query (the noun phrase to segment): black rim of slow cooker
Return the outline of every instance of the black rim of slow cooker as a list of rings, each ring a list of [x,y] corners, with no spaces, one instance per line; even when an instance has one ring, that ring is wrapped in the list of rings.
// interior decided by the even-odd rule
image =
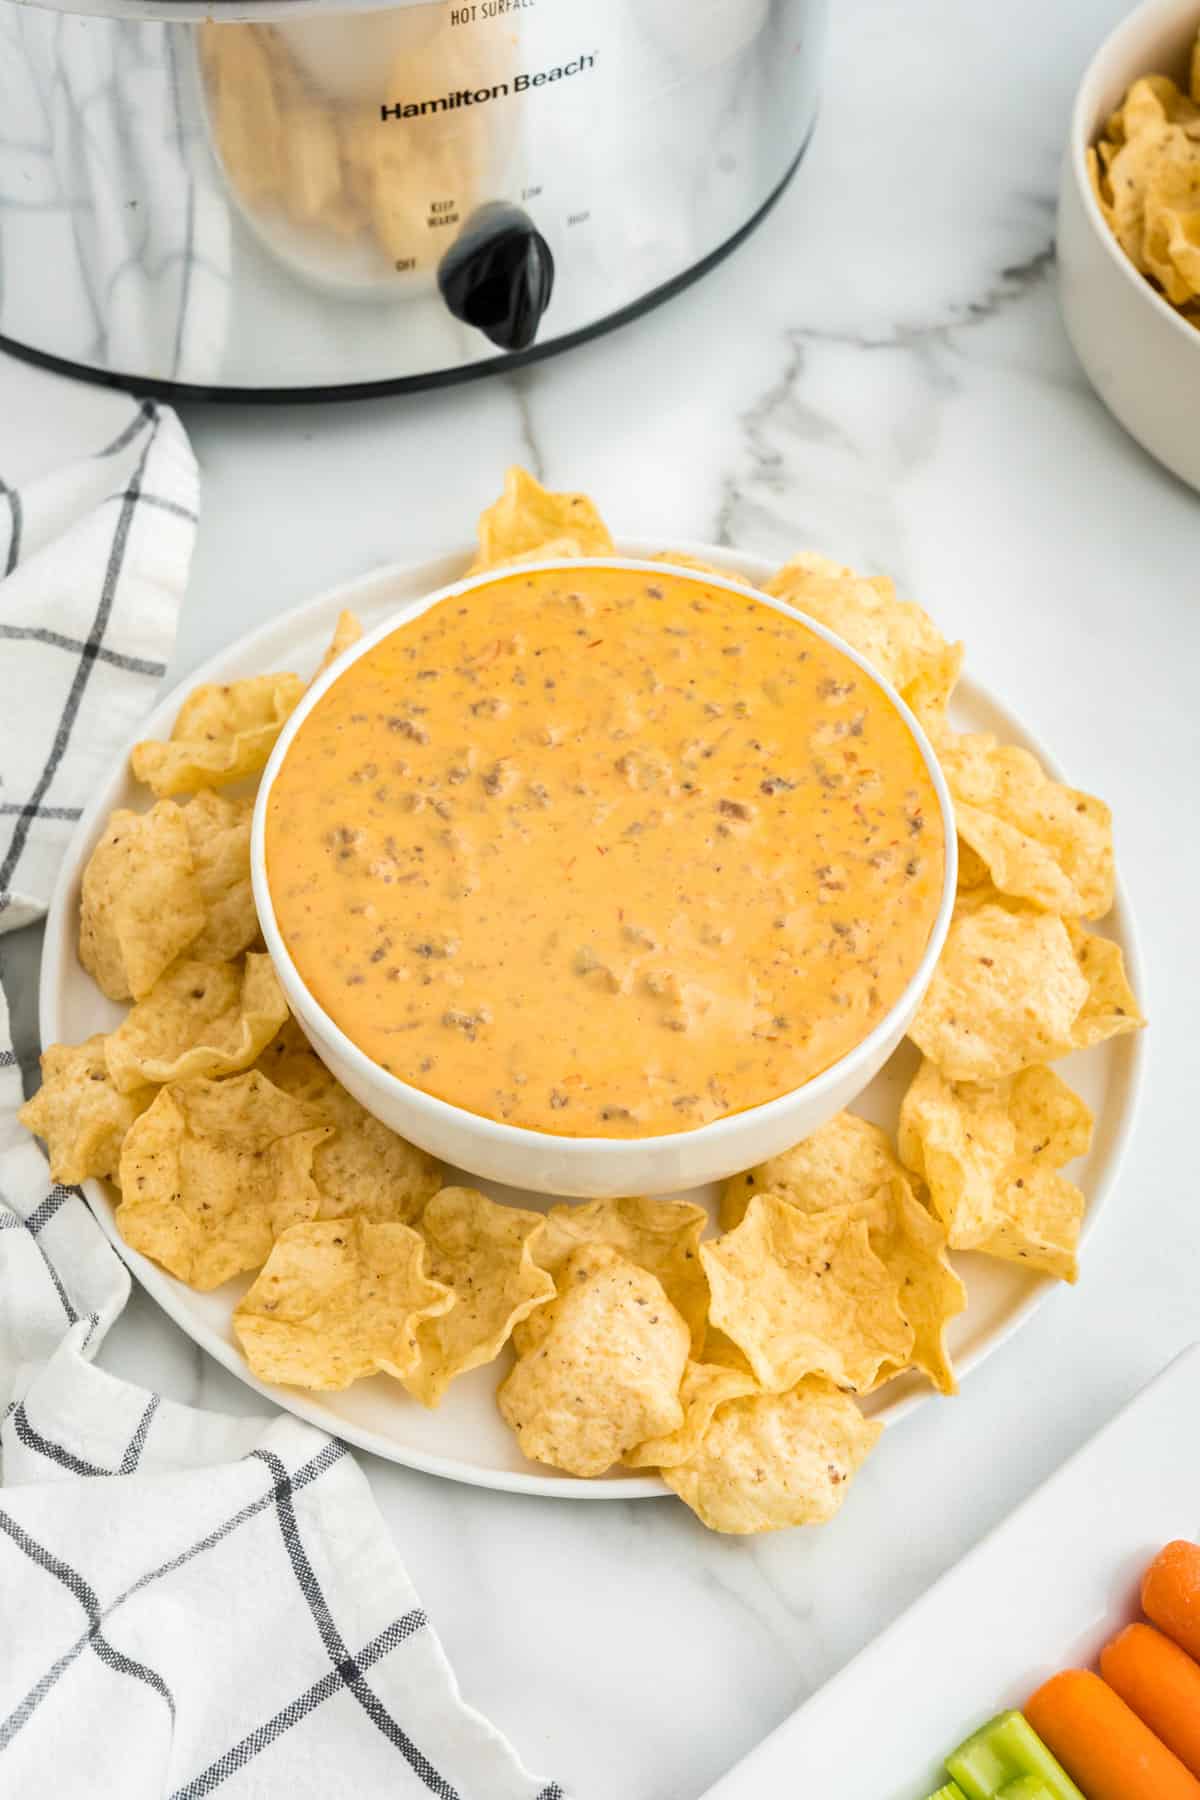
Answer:
[[[519,369],[569,350],[634,321],[703,277],[743,243],[778,201],[797,170],[811,142],[815,122],[778,185],[742,226],[696,264],[650,291],[639,300],[582,329],[526,350],[423,374],[356,383],[285,388],[252,388],[172,382],[102,370],[42,351],[0,334],[0,348],[21,360],[56,373],[152,399],[279,405],[371,399],[431,390]]]

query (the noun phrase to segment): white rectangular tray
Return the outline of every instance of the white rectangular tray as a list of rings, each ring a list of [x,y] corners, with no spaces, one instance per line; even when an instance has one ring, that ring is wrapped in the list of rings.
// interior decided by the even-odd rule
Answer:
[[[1008,1706],[1020,1707],[1039,1682],[1062,1667],[1090,1663],[1109,1636],[1136,1615],[1140,1576],[1158,1548],[1174,1537],[1196,1538],[1200,1529],[1200,1344],[1178,1356],[1136,1399],[887,1630],[707,1793],[703,1800],[768,1800],[775,1795],[829,1795],[841,1800],[921,1800],[945,1779],[941,1760],[965,1735]]]

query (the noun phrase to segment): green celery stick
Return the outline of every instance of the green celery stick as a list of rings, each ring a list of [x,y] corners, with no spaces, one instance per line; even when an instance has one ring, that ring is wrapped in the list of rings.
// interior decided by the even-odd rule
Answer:
[[[1035,1777],[1020,1777],[1016,1783],[1006,1785],[1002,1791],[1002,1800],[1054,1800],[1049,1790]],[[926,1800],[968,1800],[957,1782],[950,1781],[931,1795]]]
[[[965,1741],[945,1760],[947,1770],[956,1780],[968,1800],[1085,1800],[1081,1793],[1019,1712],[1012,1711],[999,1715]]]

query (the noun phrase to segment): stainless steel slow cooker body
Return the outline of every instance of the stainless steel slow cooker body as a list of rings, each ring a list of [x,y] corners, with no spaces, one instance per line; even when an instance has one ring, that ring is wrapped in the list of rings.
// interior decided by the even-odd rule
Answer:
[[[409,0],[383,8],[326,0],[100,0],[92,11],[0,0],[0,341],[15,351],[124,384],[276,396],[430,385],[559,349],[659,301],[710,265],[755,223],[795,169],[813,125],[827,0]]]

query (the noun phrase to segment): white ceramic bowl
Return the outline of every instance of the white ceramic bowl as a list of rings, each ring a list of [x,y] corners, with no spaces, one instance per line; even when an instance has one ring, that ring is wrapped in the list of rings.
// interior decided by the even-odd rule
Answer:
[[[681,1133],[626,1139],[560,1136],[508,1125],[473,1113],[417,1089],[383,1070],[344,1034],[306,988],[286,948],[274,914],[264,855],[266,809],[274,779],[299,728],[326,691],[359,656],[438,602],[488,584],[496,575],[487,574],[446,586],[366,635],[314,684],[284,727],[264,774],[254,814],[251,855],[254,894],[264,936],[291,1009],[323,1061],[359,1102],[396,1132],[447,1163],[504,1184],[556,1195],[583,1197],[670,1193],[720,1179],[771,1157],[810,1134],[855,1098],[892,1054],[907,1029],[932,974],[950,923],[957,875],[957,849],[951,801],[932,748],[910,710],[861,656],[835,635],[776,599],[759,595],[762,603],[789,615],[850,658],[885,695],[908,726],[931,777],[940,808],[946,842],[946,865],[940,905],[921,964],[898,1001],[869,1035],[849,1053],[799,1089],[761,1105]],[[661,575],[662,564],[615,557],[591,560],[593,565]],[[736,582],[680,569],[680,577],[743,592]],[[581,563],[528,565],[577,572]]]
[[[1076,96],[1061,177],[1057,238],[1060,302],[1068,335],[1091,382],[1109,410],[1150,454],[1190,485],[1200,489],[1200,331],[1180,317],[1125,256],[1103,218],[1087,177],[1086,152],[1134,79],[1150,73],[1166,73],[1185,85],[1188,56],[1200,24],[1198,0],[1146,0],[1109,35],[1090,64]]]

